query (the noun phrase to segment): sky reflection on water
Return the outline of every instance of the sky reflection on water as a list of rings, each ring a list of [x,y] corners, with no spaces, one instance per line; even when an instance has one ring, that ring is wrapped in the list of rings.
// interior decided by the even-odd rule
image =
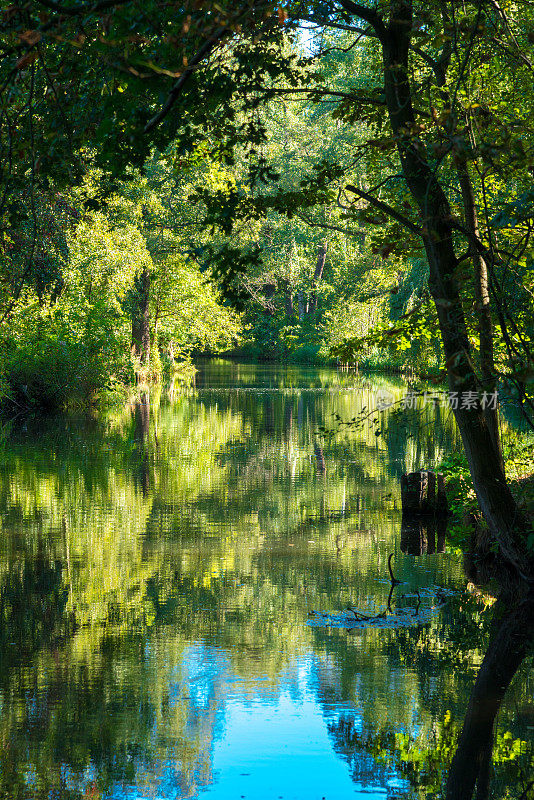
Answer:
[[[0,522],[0,578],[3,602],[0,648],[0,798],[23,800],[81,800],[145,798],[227,800],[325,800],[401,798],[415,800],[434,792],[443,764],[429,762],[429,751],[446,753],[450,736],[458,732],[487,637],[484,604],[462,593],[466,584],[456,555],[434,554],[424,535],[400,549],[399,475],[408,468],[432,467],[458,442],[452,421],[438,409],[427,408],[417,419],[386,411],[361,426],[334,430],[336,415],[345,422],[373,407],[379,390],[401,397],[406,388],[401,381],[322,370],[213,363],[202,364],[194,391],[168,399],[155,393],[121,411],[93,419],[28,420],[6,437],[1,464]],[[333,629],[308,625],[312,610],[336,613],[350,604],[374,614],[384,609],[388,598],[387,557],[393,552],[396,572],[404,582],[395,600],[437,584],[459,592],[428,625],[399,631]],[[502,726],[517,738],[527,738],[515,709],[531,707],[532,683],[524,671],[512,692]],[[414,753],[425,770],[414,769]]]

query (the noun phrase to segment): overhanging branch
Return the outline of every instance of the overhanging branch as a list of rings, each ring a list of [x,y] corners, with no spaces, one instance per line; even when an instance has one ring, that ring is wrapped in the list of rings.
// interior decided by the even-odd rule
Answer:
[[[217,29],[204,43],[190,61],[183,74],[177,79],[170,92],[166,101],[160,110],[149,121],[144,128],[145,134],[157,127],[162,120],[167,116],[184,87],[190,79],[194,71],[200,64],[211,52],[229,30],[229,26],[222,26]]]
[[[398,211],[388,204],[376,198],[372,195],[349,184],[344,187],[345,189],[363,199],[365,199],[372,205],[385,213],[399,222],[409,230],[419,236],[423,236],[424,232],[423,229],[416,225]]]
[[[118,6],[123,5],[128,0],[101,0],[97,2],[81,5],[77,7],[68,6],[64,6],[54,0],[37,0],[39,5],[43,6],[60,14],[68,16],[78,16],[96,12],[112,8]]]
[[[295,215],[308,225],[312,227],[318,227],[324,229],[336,231],[349,236],[359,236],[366,235],[367,231],[364,229],[346,229],[339,226],[328,223],[317,222],[311,220],[304,215],[298,213]]]
[[[354,2],[351,0],[339,0],[339,3],[343,10],[364,20],[370,24],[376,32],[379,39],[385,38],[387,32],[382,18],[375,9],[372,9],[362,4]]]

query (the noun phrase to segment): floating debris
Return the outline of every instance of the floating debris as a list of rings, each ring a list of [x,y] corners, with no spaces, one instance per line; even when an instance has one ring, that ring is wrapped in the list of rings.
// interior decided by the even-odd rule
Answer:
[[[427,624],[436,616],[446,603],[449,597],[453,596],[457,592],[437,586],[433,586],[410,594],[403,595],[402,599],[412,598],[418,601],[415,606],[407,606],[390,610],[385,610],[377,614],[373,614],[350,607],[339,613],[330,613],[313,610],[308,616],[308,624],[312,627],[324,627],[341,628],[352,630],[373,628],[388,629],[394,629],[412,627]]]

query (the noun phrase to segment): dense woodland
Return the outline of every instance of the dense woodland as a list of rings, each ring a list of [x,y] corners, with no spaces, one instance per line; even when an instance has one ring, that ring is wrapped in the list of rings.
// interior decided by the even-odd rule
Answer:
[[[263,358],[337,358],[345,362],[396,363],[446,375],[450,389],[482,397],[497,390],[512,392],[532,426],[534,303],[532,269],[533,168],[532,91],[534,20],[528,3],[396,1],[361,4],[348,0],[317,3],[223,3],[47,2],[12,5],[3,12],[1,144],[3,164],[1,298],[2,395],[15,404],[68,405],[137,381],[153,381],[192,353],[242,350]],[[530,522],[517,506],[506,483],[496,408],[480,402],[454,410],[480,504],[495,540],[519,574],[531,574],[523,543],[532,535]]]
[[[437,203],[451,253],[459,295],[454,328],[464,328],[465,371],[478,366],[484,389],[503,381],[532,410],[528,391],[532,378],[531,171],[532,37],[527,3],[415,4],[410,3],[278,5],[261,2],[213,7],[211,3],[139,5],[133,2],[78,3],[71,6],[53,2],[12,5],[3,14],[2,197],[2,391],[14,400],[61,404],[93,397],[114,382],[129,383],[142,367],[150,379],[190,353],[234,351],[265,359],[325,360],[406,366],[439,373],[452,366],[450,345],[437,336],[438,318],[456,303],[432,273],[429,244],[445,233],[432,234],[430,200]],[[393,74],[398,52],[405,49],[406,76]],[[397,92],[398,110],[387,93]]]
[[[332,0],[272,2],[268,0],[17,0],[0,11],[0,407],[6,417],[84,410],[133,398],[137,417],[117,415],[106,434],[116,437],[114,455],[106,452],[99,421],[94,428],[95,449],[106,463],[104,484],[123,519],[122,498],[132,492],[131,511],[120,542],[109,533],[84,541],[89,519],[101,512],[88,496],[82,520],[68,519],[62,488],[50,489],[50,511],[64,539],[56,554],[35,553],[35,565],[2,583],[2,642],[21,636],[30,648],[85,624],[88,614],[108,619],[114,601],[142,627],[159,618],[192,620],[165,595],[172,580],[187,587],[188,614],[202,593],[212,598],[230,591],[219,574],[248,575],[250,553],[224,541],[214,564],[205,562],[183,517],[179,534],[194,558],[165,578],[159,539],[142,556],[136,532],[155,514],[164,533],[177,499],[201,505],[213,473],[217,478],[217,519],[235,502],[216,444],[248,436],[241,418],[229,409],[203,407],[192,425],[186,397],[155,441],[168,483],[156,486],[147,434],[149,389],[156,398],[165,384],[188,384],[200,355],[228,354],[244,358],[389,369],[434,381],[435,389],[473,400],[452,404],[456,427],[446,436],[463,444],[462,487],[472,486],[471,547],[500,576],[501,601],[528,595],[519,608],[503,605],[501,626],[478,625],[491,646],[480,670],[445,790],[448,800],[488,796],[493,723],[506,689],[532,643],[534,548],[532,508],[520,499],[511,478],[529,479],[533,455],[523,456],[530,469],[514,473],[502,442],[503,423],[496,397],[516,411],[526,443],[534,428],[534,8],[528,0]],[[446,644],[407,634],[398,661],[411,651],[421,684],[435,650],[448,669],[449,650],[464,653],[469,668],[480,662],[462,632]],[[28,483],[23,505],[54,481],[47,436],[35,435],[43,477],[26,476],[15,449],[6,460],[5,473]],[[446,707],[430,750],[423,724],[416,748],[433,792],[446,780],[435,764],[435,750],[453,751]],[[338,749],[372,748],[377,759],[399,734],[384,722],[364,744],[339,719],[328,731]],[[298,650],[294,620],[269,616],[287,590],[282,581],[268,596],[249,600],[264,612],[267,634]],[[81,498],[92,480],[74,434],[63,464]],[[206,459],[176,477],[173,451],[195,436],[208,442]],[[438,460],[431,419],[412,459],[413,438],[402,442],[406,469],[422,467],[420,453]],[[281,449],[290,445],[294,407],[289,400],[278,416],[270,408],[266,453],[278,424]],[[327,570],[341,601],[355,565],[338,550]],[[26,785],[25,761],[3,752],[0,786]],[[85,699],[91,708],[103,701],[107,664],[104,657]],[[135,460],[140,487],[121,486],[114,460]],[[73,616],[65,627],[66,603],[55,558],[68,564]],[[39,593],[43,574],[59,618],[42,614]],[[324,479],[325,492],[345,494],[345,475],[342,468]],[[317,465],[291,450],[304,472],[322,471],[323,449],[316,447]],[[247,463],[255,499],[266,489],[253,481],[260,455]],[[98,565],[107,561],[110,586],[97,588]],[[518,767],[502,742],[502,775]],[[385,429],[365,432],[377,451],[379,435],[394,450]],[[304,514],[287,519],[299,536],[309,523]],[[397,746],[402,769],[413,779],[405,753],[414,743]],[[42,770],[51,792],[60,780],[45,763]],[[346,644],[326,637],[322,647],[346,653]],[[494,698],[481,722],[478,697]],[[126,578],[120,553],[134,549]],[[258,530],[255,557],[267,559]],[[68,736],[59,733],[54,743],[69,748]],[[248,508],[253,502],[245,492],[238,501]],[[312,422],[327,434],[325,417]],[[71,575],[71,550],[80,550]],[[19,599],[37,596],[35,608]],[[338,405],[327,412],[341,421]],[[443,679],[459,681],[457,670]]]

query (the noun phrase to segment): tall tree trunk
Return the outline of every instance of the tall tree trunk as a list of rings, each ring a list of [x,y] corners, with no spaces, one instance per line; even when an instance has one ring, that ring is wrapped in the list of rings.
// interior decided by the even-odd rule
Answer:
[[[472,237],[469,245],[474,271],[474,283],[480,342],[480,364],[482,381],[490,387],[492,387],[494,380],[493,339],[493,326],[491,317],[488,274],[486,263],[475,243],[475,239],[480,241],[479,225],[473,188],[466,161],[462,158],[457,165],[457,169],[462,195],[466,226]]]
[[[132,314],[132,353],[142,366],[148,365],[150,360],[150,313],[149,309],[150,289],[150,275],[147,267],[144,267],[142,273],[136,278],[135,285],[135,291],[134,306]]]
[[[152,346],[158,350],[159,331],[160,315],[159,309],[156,308],[154,315],[154,324],[153,329],[154,331],[152,341]]]
[[[457,171],[461,189],[464,208],[465,224],[472,238],[469,244],[474,274],[474,284],[480,344],[479,357],[482,384],[485,391],[493,392],[496,386],[494,366],[493,347],[493,325],[491,315],[488,274],[487,265],[475,243],[480,240],[480,233],[475,198],[473,188],[465,158],[457,160]],[[504,466],[499,431],[498,408],[488,404],[484,410],[488,427],[504,471]]]
[[[435,171],[428,162],[423,142],[413,135],[417,128],[412,102],[412,93],[408,69],[408,56],[412,25],[412,3],[408,0],[390,3],[390,22],[380,34],[383,50],[385,93],[388,113],[397,144],[402,169],[407,185],[419,208],[424,225],[422,238],[429,264],[429,288],[436,305],[446,360],[450,392],[472,392],[475,397],[479,389],[472,360],[465,319],[455,272],[458,263],[454,248],[451,208]],[[531,526],[521,512],[507,484],[500,454],[488,425],[484,410],[478,401],[473,409],[462,408],[460,402],[454,412],[463,442],[479,504],[493,536],[498,543],[503,556],[523,575],[531,576],[533,569],[526,554],[525,541]]]
[[[317,287],[321,280],[326,260],[328,244],[326,240],[320,244],[318,248],[317,258],[313,281],[308,306],[307,313],[314,313],[317,308]]]
[[[298,304],[298,315],[299,321],[302,321],[306,312],[304,297],[302,290],[298,290],[297,296]]]
[[[293,294],[292,287],[290,282],[287,278],[283,283],[284,290],[285,308],[286,316],[292,317],[294,313]]]

